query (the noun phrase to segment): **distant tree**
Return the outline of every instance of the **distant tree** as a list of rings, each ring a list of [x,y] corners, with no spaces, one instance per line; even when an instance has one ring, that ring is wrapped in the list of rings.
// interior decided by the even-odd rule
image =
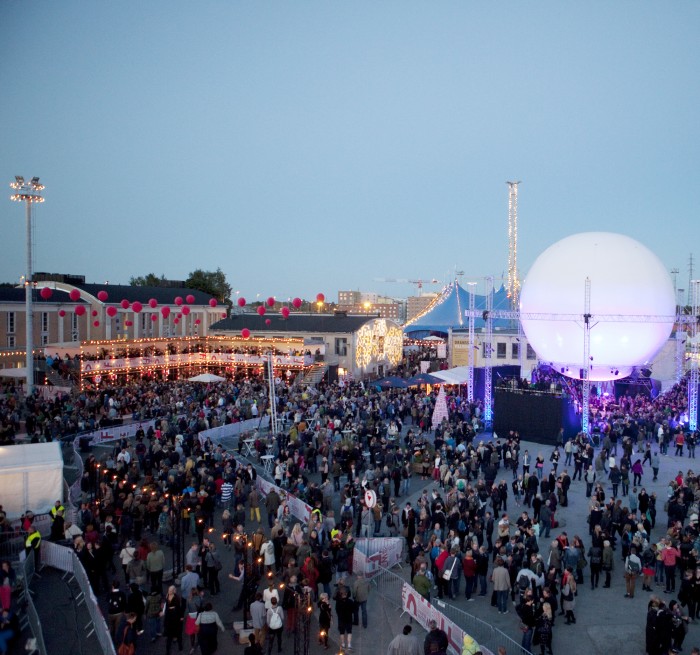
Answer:
[[[132,286],[156,286],[154,287],[162,286],[166,276],[162,275],[159,277],[152,273],[150,273],[144,276],[131,277],[128,283]]]
[[[222,302],[229,301],[232,290],[231,286],[227,282],[226,277],[219,267],[215,272],[198,269],[190,273],[185,283],[187,287],[199,290],[213,296]]]

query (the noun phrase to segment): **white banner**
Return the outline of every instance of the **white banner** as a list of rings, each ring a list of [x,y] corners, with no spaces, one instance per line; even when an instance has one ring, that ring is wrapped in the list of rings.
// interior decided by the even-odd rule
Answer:
[[[360,538],[356,539],[353,555],[353,572],[368,578],[372,578],[382,569],[389,569],[401,562],[403,551],[403,538],[391,537],[393,538]]]
[[[286,501],[292,515],[299,519],[304,525],[308,524],[311,515],[312,507],[296,497],[258,475],[256,483],[259,490],[265,497],[271,490],[275,490],[283,501]]]
[[[428,625],[431,620],[436,621],[438,627],[446,632],[448,639],[448,650],[456,655],[461,655],[465,631],[445,616],[423,597],[408,583],[404,582],[402,590],[402,610],[420,624],[424,629],[429,630]],[[482,652],[486,655],[487,651],[482,648]]]
[[[266,429],[270,421],[269,415],[264,415],[262,419],[258,418],[227,424],[199,432],[197,436],[202,447],[208,437],[215,444],[220,439],[242,434],[244,432],[257,429]]]
[[[87,360],[81,361],[81,373],[85,375],[98,374],[106,371],[144,367],[166,367],[171,366],[207,364],[211,365],[232,366],[242,365],[253,366],[257,365],[262,366],[267,363],[267,357],[258,355],[230,353],[191,353],[157,356],[152,356]],[[304,356],[276,355],[273,359],[273,366],[291,366],[302,367],[306,364]],[[309,363],[313,363],[313,358]]]

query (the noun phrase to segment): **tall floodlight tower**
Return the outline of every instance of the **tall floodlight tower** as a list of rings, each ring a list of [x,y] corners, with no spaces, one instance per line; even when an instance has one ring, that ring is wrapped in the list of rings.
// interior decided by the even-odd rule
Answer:
[[[34,177],[28,182],[21,176],[15,176],[15,181],[9,185],[16,192],[10,196],[11,200],[25,203],[26,211],[26,273],[25,277],[26,331],[26,385],[25,392],[28,397],[33,393],[34,374],[33,353],[33,281],[32,258],[32,207],[34,203],[44,202],[41,192],[45,187],[39,183],[39,177]]]
[[[691,346],[689,350],[691,359],[690,364],[690,372],[688,382],[689,424],[689,428],[692,432],[698,429],[698,385],[700,381],[698,358],[700,355],[700,348],[698,342],[700,338],[700,331],[698,328],[698,312],[700,312],[700,280],[691,280],[690,285],[692,316],[693,320],[689,332],[690,342]]]
[[[518,217],[518,186],[521,181],[508,181],[507,184],[509,188],[508,213],[508,239],[509,243],[508,262],[507,295],[510,300],[512,310],[518,310],[520,287],[520,282],[517,264]]]

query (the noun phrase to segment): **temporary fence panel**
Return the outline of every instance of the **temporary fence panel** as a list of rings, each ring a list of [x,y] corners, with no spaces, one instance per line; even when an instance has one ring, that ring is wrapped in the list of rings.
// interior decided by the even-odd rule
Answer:
[[[404,546],[404,539],[397,537],[379,538],[359,538],[355,540],[355,547],[353,553],[353,573],[371,578],[378,574],[382,569],[390,569],[401,563]]]
[[[312,510],[311,506],[295,496],[266,480],[259,474],[256,479],[256,485],[261,493],[265,496],[274,489],[286,502],[291,514],[301,521],[304,525],[308,523],[310,519]]]
[[[31,582],[35,573],[35,567],[34,552],[31,550],[27,558],[26,556],[22,564],[22,568],[24,579],[23,599],[25,606],[25,612],[22,616],[21,623],[23,628],[28,627],[36,644],[36,651],[41,655],[47,655],[41,623],[29,590]]]
[[[208,438],[214,443],[221,439],[237,436],[245,432],[257,429],[266,429],[269,424],[269,416],[260,417],[223,425],[198,432],[198,438],[202,446]]]

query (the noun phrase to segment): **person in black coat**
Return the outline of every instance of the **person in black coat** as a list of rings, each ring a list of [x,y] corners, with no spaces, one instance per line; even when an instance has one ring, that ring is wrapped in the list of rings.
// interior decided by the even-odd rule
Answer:
[[[185,606],[185,601],[177,594],[175,586],[170,586],[164,602],[163,621],[163,627],[166,638],[166,655],[170,655],[170,651],[173,640],[177,641],[179,650],[182,651],[183,647],[183,639],[182,637],[184,624]]]

